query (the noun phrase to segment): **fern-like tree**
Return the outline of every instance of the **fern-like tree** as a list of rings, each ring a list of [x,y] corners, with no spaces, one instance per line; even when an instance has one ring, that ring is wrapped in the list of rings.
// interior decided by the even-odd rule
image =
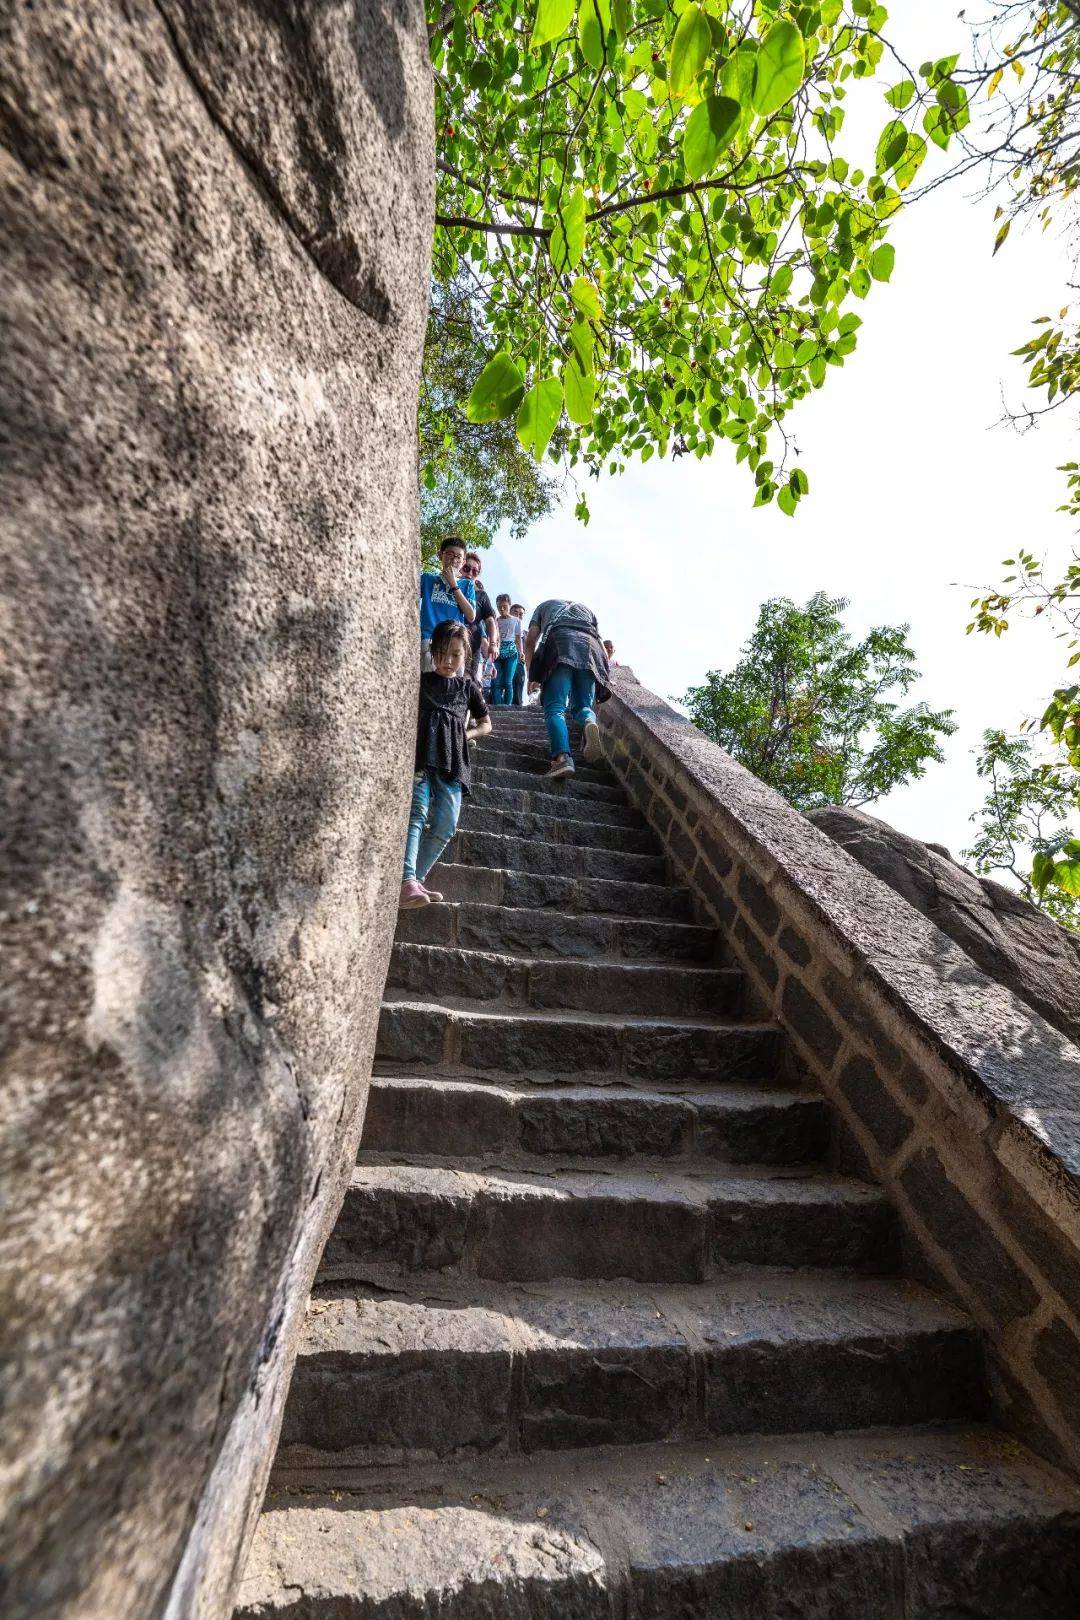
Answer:
[[[479,306],[468,279],[459,275],[455,281],[433,283],[418,405],[421,541],[423,563],[434,562],[440,541],[451,532],[462,537],[470,548],[487,548],[498,533],[517,540],[553,509],[566,477],[550,461],[541,465],[520,443],[511,417],[480,424],[469,421],[463,406],[482,367],[487,339]],[[552,448],[557,456],[565,435],[559,434]]]
[[[698,727],[799,809],[809,810],[829,804],[862,806],[923,775],[929,763],[942,761],[941,741],[956,729],[951,710],[932,710],[924,703],[905,705],[903,700],[919,676],[906,625],[876,627],[855,643],[841,620],[848,602],[816,593],[802,608],[786,598],[773,598],[762,605],[754,631],[730,672],[711,671],[681,699]]]
[[[977,830],[973,844],[962,852],[979,874],[1004,874],[1015,882],[1026,897],[1060,923],[1080,933],[1080,842],[1070,826],[1079,790],[1075,774],[1056,758],[1040,758],[1035,737],[990,730],[985,732],[976,767],[987,788],[983,805],[970,818]],[[1058,876],[1053,884],[1046,880],[1056,869]]]

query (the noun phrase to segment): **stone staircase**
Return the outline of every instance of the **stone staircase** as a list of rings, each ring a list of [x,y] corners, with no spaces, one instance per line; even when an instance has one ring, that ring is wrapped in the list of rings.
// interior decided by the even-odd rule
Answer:
[[[898,1275],[898,1233],[880,1192],[827,1169],[830,1118],[823,1099],[791,1082],[777,1031],[743,1015],[741,975],[725,965],[714,932],[696,924],[688,892],[671,887],[655,839],[606,769],[582,767],[566,785],[546,785],[542,717],[529,710],[498,712],[451,857],[432,878],[450,903],[402,916],[392,958],[360,1160],[324,1258],[290,1392],[275,1473],[240,1594],[238,1615],[370,1620],[690,1620],[1055,1620],[1080,1613],[1080,1492],[990,1425],[978,1338],[958,1311]]]

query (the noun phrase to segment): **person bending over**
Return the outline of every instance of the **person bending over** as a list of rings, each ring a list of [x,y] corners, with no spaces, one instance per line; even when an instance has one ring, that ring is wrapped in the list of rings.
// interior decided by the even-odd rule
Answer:
[[[522,622],[511,613],[511,599],[508,594],[501,594],[496,599],[498,610],[497,628],[498,636],[497,671],[493,699],[495,706],[510,706],[513,701],[513,691],[517,668],[522,652]]]
[[[569,706],[575,721],[583,726],[585,760],[594,761],[601,757],[600,737],[594,706],[610,697],[608,660],[593,612],[584,604],[554,598],[541,603],[532,614],[525,650],[530,692],[540,690],[551,756],[548,776],[555,779],[574,773],[566,715]]]
[[[466,556],[466,548],[459,538],[451,536],[444,539],[440,547],[440,569],[421,572],[420,578],[421,671],[430,671],[433,667],[431,659],[431,641],[435,627],[443,621],[472,625],[476,616],[476,598],[471,579],[460,577]]]
[[[431,640],[432,672],[421,673],[419,708],[412,797],[399,902],[399,909],[414,909],[442,899],[442,894],[427,889],[423,881],[441,856],[457,829],[463,793],[470,791],[469,738],[481,738],[492,731],[488,707],[476,683],[464,671],[470,642],[463,624],[444,621],[435,626]]]

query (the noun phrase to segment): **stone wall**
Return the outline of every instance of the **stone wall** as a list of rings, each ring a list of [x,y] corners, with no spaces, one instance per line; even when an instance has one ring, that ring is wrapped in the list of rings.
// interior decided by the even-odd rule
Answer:
[[[433,211],[433,127],[426,37],[420,0],[125,0],[0,7],[0,571],[3,605],[2,1007],[3,1357],[3,1612],[14,1620],[224,1616],[269,1463],[309,1283],[355,1154],[391,937],[410,767],[399,743],[415,704],[417,522],[414,426]]]
[[[789,1063],[826,1092],[836,1114],[834,1159],[842,1169],[884,1185],[900,1214],[910,1270],[962,1303],[986,1334],[994,1396],[1003,1422],[1055,1461],[1080,1469],[1080,1050],[1008,990],[984,976],[948,937],[636,680],[630,670],[614,671],[614,696],[600,711],[605,751],[640,809],[663,840],[673,872],[690,886],[702,917],[724,928],[733,959],[747,971],[761,1016],[777,1020],[788,1037]]]

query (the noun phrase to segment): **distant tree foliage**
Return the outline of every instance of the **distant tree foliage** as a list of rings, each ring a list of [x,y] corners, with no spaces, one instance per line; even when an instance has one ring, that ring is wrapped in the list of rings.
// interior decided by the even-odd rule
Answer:
[[[973,846],[961,852],[979,874],[1008,873],[1027,898],[1061,923],[1080,933],[1080,840],[1072,834],[1069,823],[1076,804],[1077,780],[1055,762],[1038,761],[1031,736],[1011,736],[989,729],[984,735],[977,769],[988,786],[984,803],[970,818],[978,830]],[[1072,882],[1048,883],[1048,868],[1056,868]]]
[[[1072,833],[1064,825],[1055,841],[1037,837],[1030,846],[1034,858],[1024,880],[1048,908],[1080,895],[1080,682],[1067,676],[1065,682],[1054,690],[1042,715],[1027,728],[1041,731],[1051,755],[1036,767],[1030,763],[1031,749],[1022,769],[1012,766],[1018,757],[1010,742],[1010,751],[986,748],[985,757],[1001,777],[1003,771],[1011,782],[1010,801],[1025,805],[1023,817],[1018,814],[1012,843],[1020,848],[1020,829],[1033,824],[1034,809],[1046,801],[1055,805],[1054,815],[1072,822]],[[971,603],[975,614],[967,630],[1000,637],[1009,627],[1011,617],[1040,618],[1060,639],[1067,672],[1080,667],[1080,555],[1076,552],[1060,572],[1047,576],[1044,562],[1022,548],[1015,558],[1005,559],[1003,565],[1012,569],[997,588]],[[1003,736],[987,732],[986,739]]]
[[[460,278],[455,282],[433,284],[425,344],[418,411],[421,535],[423,563],[434,561],[440,540],[448,534],[459,534],[471,549],[484,549],[500,531],[517,540],[552,509],[561,491],[562,479],[538,465],[520,444],[512,420],[477,423],[468,421],[462,405],[483,365],[485,340],[482,322],[466,281]]]
[[[785,597],[772,599],[762,605],[754,631],[731,672],[710,671],[701,686],[691,688],[681,700],[699,728],[798,808],[808,810],[831,804],[862,806],[877,800],[895,787],[922,776],[928,764],[942,760],[940,741],[956,730],[951,710],[931,710],[925,703],[904,707],[901,702],[919,676],[905,626],[877,627],[856,644],[841,621],[848,602],[817,593],[801,608]]]

